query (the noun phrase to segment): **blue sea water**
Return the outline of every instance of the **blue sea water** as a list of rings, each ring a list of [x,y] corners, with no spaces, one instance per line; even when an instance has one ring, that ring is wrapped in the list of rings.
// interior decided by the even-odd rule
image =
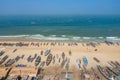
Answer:
[[[92,16],[86,15],[88,16],[77,16],[79,15],[73,16],[64,16],[60,15],[62,16],[0,16],[0,36],[3,37],[26,37],[38,39],[59,40],[80,40],[85,39],[87,40],[92,39],[90,40],[95,39],[95,40],[97,39],[102,40],[108,38],[106,37],[114,38],[118,40],[119,37],[120,39],[120,16],[99,16]]]

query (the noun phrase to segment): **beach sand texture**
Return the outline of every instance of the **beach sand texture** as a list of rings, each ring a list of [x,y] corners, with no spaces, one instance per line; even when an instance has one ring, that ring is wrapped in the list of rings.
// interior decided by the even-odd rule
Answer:
[[[51,62],[49,66],[44,65],[44,75],[55,75],[57,73],[61,73],[62,71],[66,71],[65,67],[61,68],[62,56],[61,58],[63,51],[65,54],[65,59],[66,57],[70,59],[70,63],[69,64],[70,66],[68,72],[72,72],[74,73],[73,78],[73,80],[80,80],[79,73],[77,68],[75,64],[75,59],[78,58],[81,60],[81,64],[83,65],[82,57],[85,56],[86,56],[88,60],[88,64],[86,68],[89,70],[93,67],[96,69],[97,69],[97,66],[95,65],[99,64],[104,66],[109,65],[108,62],[112,61],[116,61],[120,62],[120,46],[116,44],[112,45],[108,45],[105,43],[99,43],[96,47],[85,45],[88,43],[81,43],[77,42],[76,41],[77,45],[72,45],[73,42],[68,42],[56,41],[58,42],[50,41],[45,41],[27,40],[20,40],[21,42],[28,43],[30,44],[27,46],[21,46],[23,47],[17,46],[0,46],[0,49],[5,51],[5,52],[0,58],[5,57],[3,56],[8,55],[10,59],[11,58],[15,58],[16,56],[20,56],[25,55],[23,59],[21,59],[17,62],[16,62],[12,65],[13,69],[17,69],[14,66],[18,64],[22,64],[27,65],[28,68],[31,68],[31,71],[33,71],[33,74],[36,74],[36,72],[35,70],[40,66],[35,67],[35,60],[32,62],[28,62],[27,59],[31,54],[32,58],[36,54],[41,56],[41,62],[44,61],[46,61],[47,56],[41,55],[41,51],[44,51],[49,48],[51,49],[51,52],[50,52],[54,57],[55,55],[55,63]],[[0,43],[5,43],[3,42],[10,43],[15,43],[20,41],[15,40],[7,40],[5,41],[1,40]],[[6,74],[5,73],[5,72],[1,66],[0,71],[1,69],[0,75]],[[93,61],[93,57],[95,57],[99,59],[100,61],[100,63],[97,63],[94,59]],[[38,43],[43,45],[31,45],[31,43],[38,44]],[[25,67],[24,70],[26,70],[26,74],[28,72],[29,74],[29,69],[28,71]],[[15,52],[14,51],[13,53],[14,49],[18,49]],[[71,51],[71,55],[69,55],[69,51]],[[59,62],[59,58],[61,59],[60,64]],[[56,45],[51,45],[51,43],[53,43]],[[13,70],[13,75],[15,71]],[[49,45],[44,45],[44,44],[48,44]],[[18,74],[19,74],[19,70],[18,70]],[[58,59],[57,57],[58,55]]]

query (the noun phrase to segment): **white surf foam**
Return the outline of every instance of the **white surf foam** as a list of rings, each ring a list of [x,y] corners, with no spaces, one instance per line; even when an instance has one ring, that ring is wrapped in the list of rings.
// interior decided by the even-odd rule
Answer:
[[[14,35],[4,36],[0,36],[0,38],[19,38],[32,39],[45,40],[63,40],[76,41],[99,41],[97,42],[102,41],[103,43],[106,39],[106,41],[115,42],[120,42],[120,38],[118,37],[83,37],[75,36],[61,35],[62,36],[58,35],[60,36],[55,35],[51,35],[45,36],[40,34],[37,34],[33,35]]]
[[[120,38],[118,37],[106,37],[106,41],[113,42],[120,42]]]

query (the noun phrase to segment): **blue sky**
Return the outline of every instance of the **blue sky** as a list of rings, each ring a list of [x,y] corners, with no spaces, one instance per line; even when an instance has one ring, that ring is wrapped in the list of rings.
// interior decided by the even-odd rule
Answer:
[[[87,15],[85,14],[90,15],[88,14],[93,15],[120,15],[120,0],[0,0],[0,15]]]

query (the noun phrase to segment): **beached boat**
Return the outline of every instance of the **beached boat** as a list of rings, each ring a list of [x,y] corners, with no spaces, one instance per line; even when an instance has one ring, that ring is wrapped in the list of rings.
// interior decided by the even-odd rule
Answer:
[[[115,67],[119,67],[118,66],[115,62],[111,61],[111,65],[112,63]]]
[[[8,67],[15,63],[15,59],[11,59],[9,60],[5,63],[5,67]]]
[[[40,65],[40,67],[44,67],[45,63],[45,61],[42,61]]]
[[[65,60],[63,58],[61,65],[62,69],[63,68],[65,64]]]
[[[41,61],[41,57],[39,56],[38,56],[35,61],[35,66],[37,66]]]
[[[61,72],[61,80],[75,80],[73,78],[74,76],[74,72]],[[58,80],[58,79],[57,78],[57,80]]]
[[[95,77],[95,80],[103,80],[101,78],[93,67],[91,69]]]
[[[120,80],[120,76],[116,76],[115,79],[116,80]]]
[[[107,69],[102,67],[103,66],[97,65],[97,67],[101,74],[108,80],[115,80],[113,76]]]
[[[99,60],[95,57],[92,58],[97,62],[100,63],[100,60]]]
[[[4,51],[0,51],[0,56],[2,56],[5,52]]]
[[[120,65],[120,63],[116,61],[115,62],[119,67]]]
[[[44,55],[46,56],[50,53],[50,49],[49,48],[45,50]]]
[[[115,66],[109,62],[107,62],[110,66],[115,67],[117,66]]]
[[[68,69],[69,71],[69,63],[67,62],[65,67],[67,71]]]
[[[62,59],[66,58],[65,57],[65,53],[63,51],[62,55]]]
[[[113,65],[117,66],[115,62],[114,61],[110,61]]]
[[[6,56],[5,56],[0,60],[0,64],[1,64],[7,60],[8,56],[7,54]]]
[[[55,56],[53,56],[52,64],[53,63],[54,65],[55,61]]]
[[[17,51],[17,49],[15,49],[14,48],[13,53]]]
[[[79,70],[83,70],[82,69],[79,58],[76,58],[75,62],[76,66]]]
[[[18,55],[15,59],[16,62],[20,60],[20,57]]]
[[[23,59],[25,55],[23,55],[19,58]]]
[[[87,66],[88,65],[88,61],[86,56],[82,56],[84,57],[82,58],[85,65]]]
[[[85,78],[86,79],[87,79],[91,80],[90,74],[88,70],[87,70],[85,65],[83,65],[83,69],[81,73],[81,76]]]
[[[115,75],[120,76],[120,71],[116,68],[107,67],[108,70],[112,71]]]
[[[31,54],[27,59],[28,62],[32,61],[31,60]]]
[[[72,53],[70,49],[69,53],[70,57]]]
[[[47,66],[51,63],[52,59],[52,54],[49,54],[47,58],[46,63]]]
[[[41,51],[40,54],[43,55],[43,51]]]
[[[34,60],[37,56],[37,55],[36,53],[33,58]]]

